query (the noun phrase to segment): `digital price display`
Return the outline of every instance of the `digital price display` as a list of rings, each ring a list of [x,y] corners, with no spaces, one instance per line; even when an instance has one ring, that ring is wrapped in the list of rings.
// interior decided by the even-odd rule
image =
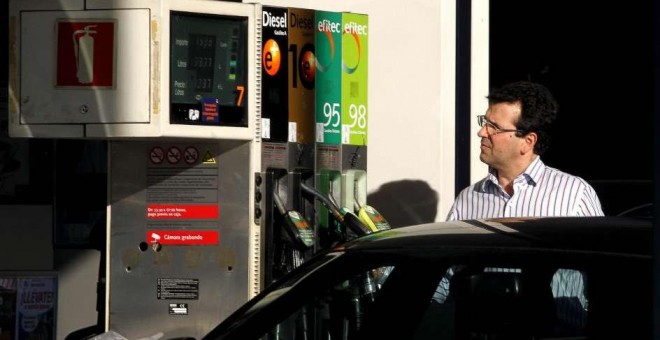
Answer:
[[[247,127],[247,37],[248,17],[197,14],[182,12],[171,12],[170,69],[170,95],[171,101],[170,124],[181,124],[213,126],[228,126]]]

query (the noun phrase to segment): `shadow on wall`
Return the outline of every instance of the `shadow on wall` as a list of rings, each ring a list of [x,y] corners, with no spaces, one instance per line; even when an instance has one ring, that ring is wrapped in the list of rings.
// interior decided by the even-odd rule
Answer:
[[[402,180],[383,184],[374,192],[368,195],[367,202],[381,213],[393,228],[416,224],[434,222],[437,214],[437,207],[439,198],[438,193],[429,186],[426,182],[419,180]]]

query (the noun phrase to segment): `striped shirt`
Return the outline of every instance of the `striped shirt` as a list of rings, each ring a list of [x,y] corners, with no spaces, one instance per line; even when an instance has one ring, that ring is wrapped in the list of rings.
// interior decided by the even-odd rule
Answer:
[[[486,177],[475,184],[462,190],[457,197],[448,215],[446,220],[457,220],[487,218],[507,217],[594,216],[604,216],[599,199],[594,189],[583,179],[547,166],[537,157],[524,172],[513,180],[513,195],[508,195],[498,183],[495,170],[491,169]]]

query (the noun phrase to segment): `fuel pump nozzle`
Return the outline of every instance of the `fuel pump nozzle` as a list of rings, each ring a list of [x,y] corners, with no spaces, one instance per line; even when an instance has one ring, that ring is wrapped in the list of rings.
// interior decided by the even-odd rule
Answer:
[[[369,227],[365,226],[354,214],[348,212],[346,213],[342,213],[339,207],[329,198],[325,196],[317,190],[301,182],[301,188],[303,192],[313,196],[321,202],[331,213],[336,220],[341,224],[342,224],[359,236],[368,234],[372,232]]]
[[[273,190],[273,201],[278,211],[283,218],[284,222],[283,228],[294,244],[294,246],[300,250],[306,250],[314,246],[314,234],[308,222],[301,214],[294,210],[288,210],[284,205],[278,193],[276,187]]]
[[[365,203],[364,205],[360,205],[359,200],[358,190],[358,186],[355,184],[355,195],[354,206],[356,213],[360,220],[374,232],[378,231],[391,229],[391,227],[387,220],[373,207]]]

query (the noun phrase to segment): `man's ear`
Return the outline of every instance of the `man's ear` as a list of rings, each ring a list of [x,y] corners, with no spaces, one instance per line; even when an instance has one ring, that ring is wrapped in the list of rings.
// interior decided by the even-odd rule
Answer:
[[[534,147],[537,142],[538,138],[538,136],[535,132],[531,132],[523,136],[523,146],[521,152],[524,154],[530,153],[530,152],[534,153]]]

